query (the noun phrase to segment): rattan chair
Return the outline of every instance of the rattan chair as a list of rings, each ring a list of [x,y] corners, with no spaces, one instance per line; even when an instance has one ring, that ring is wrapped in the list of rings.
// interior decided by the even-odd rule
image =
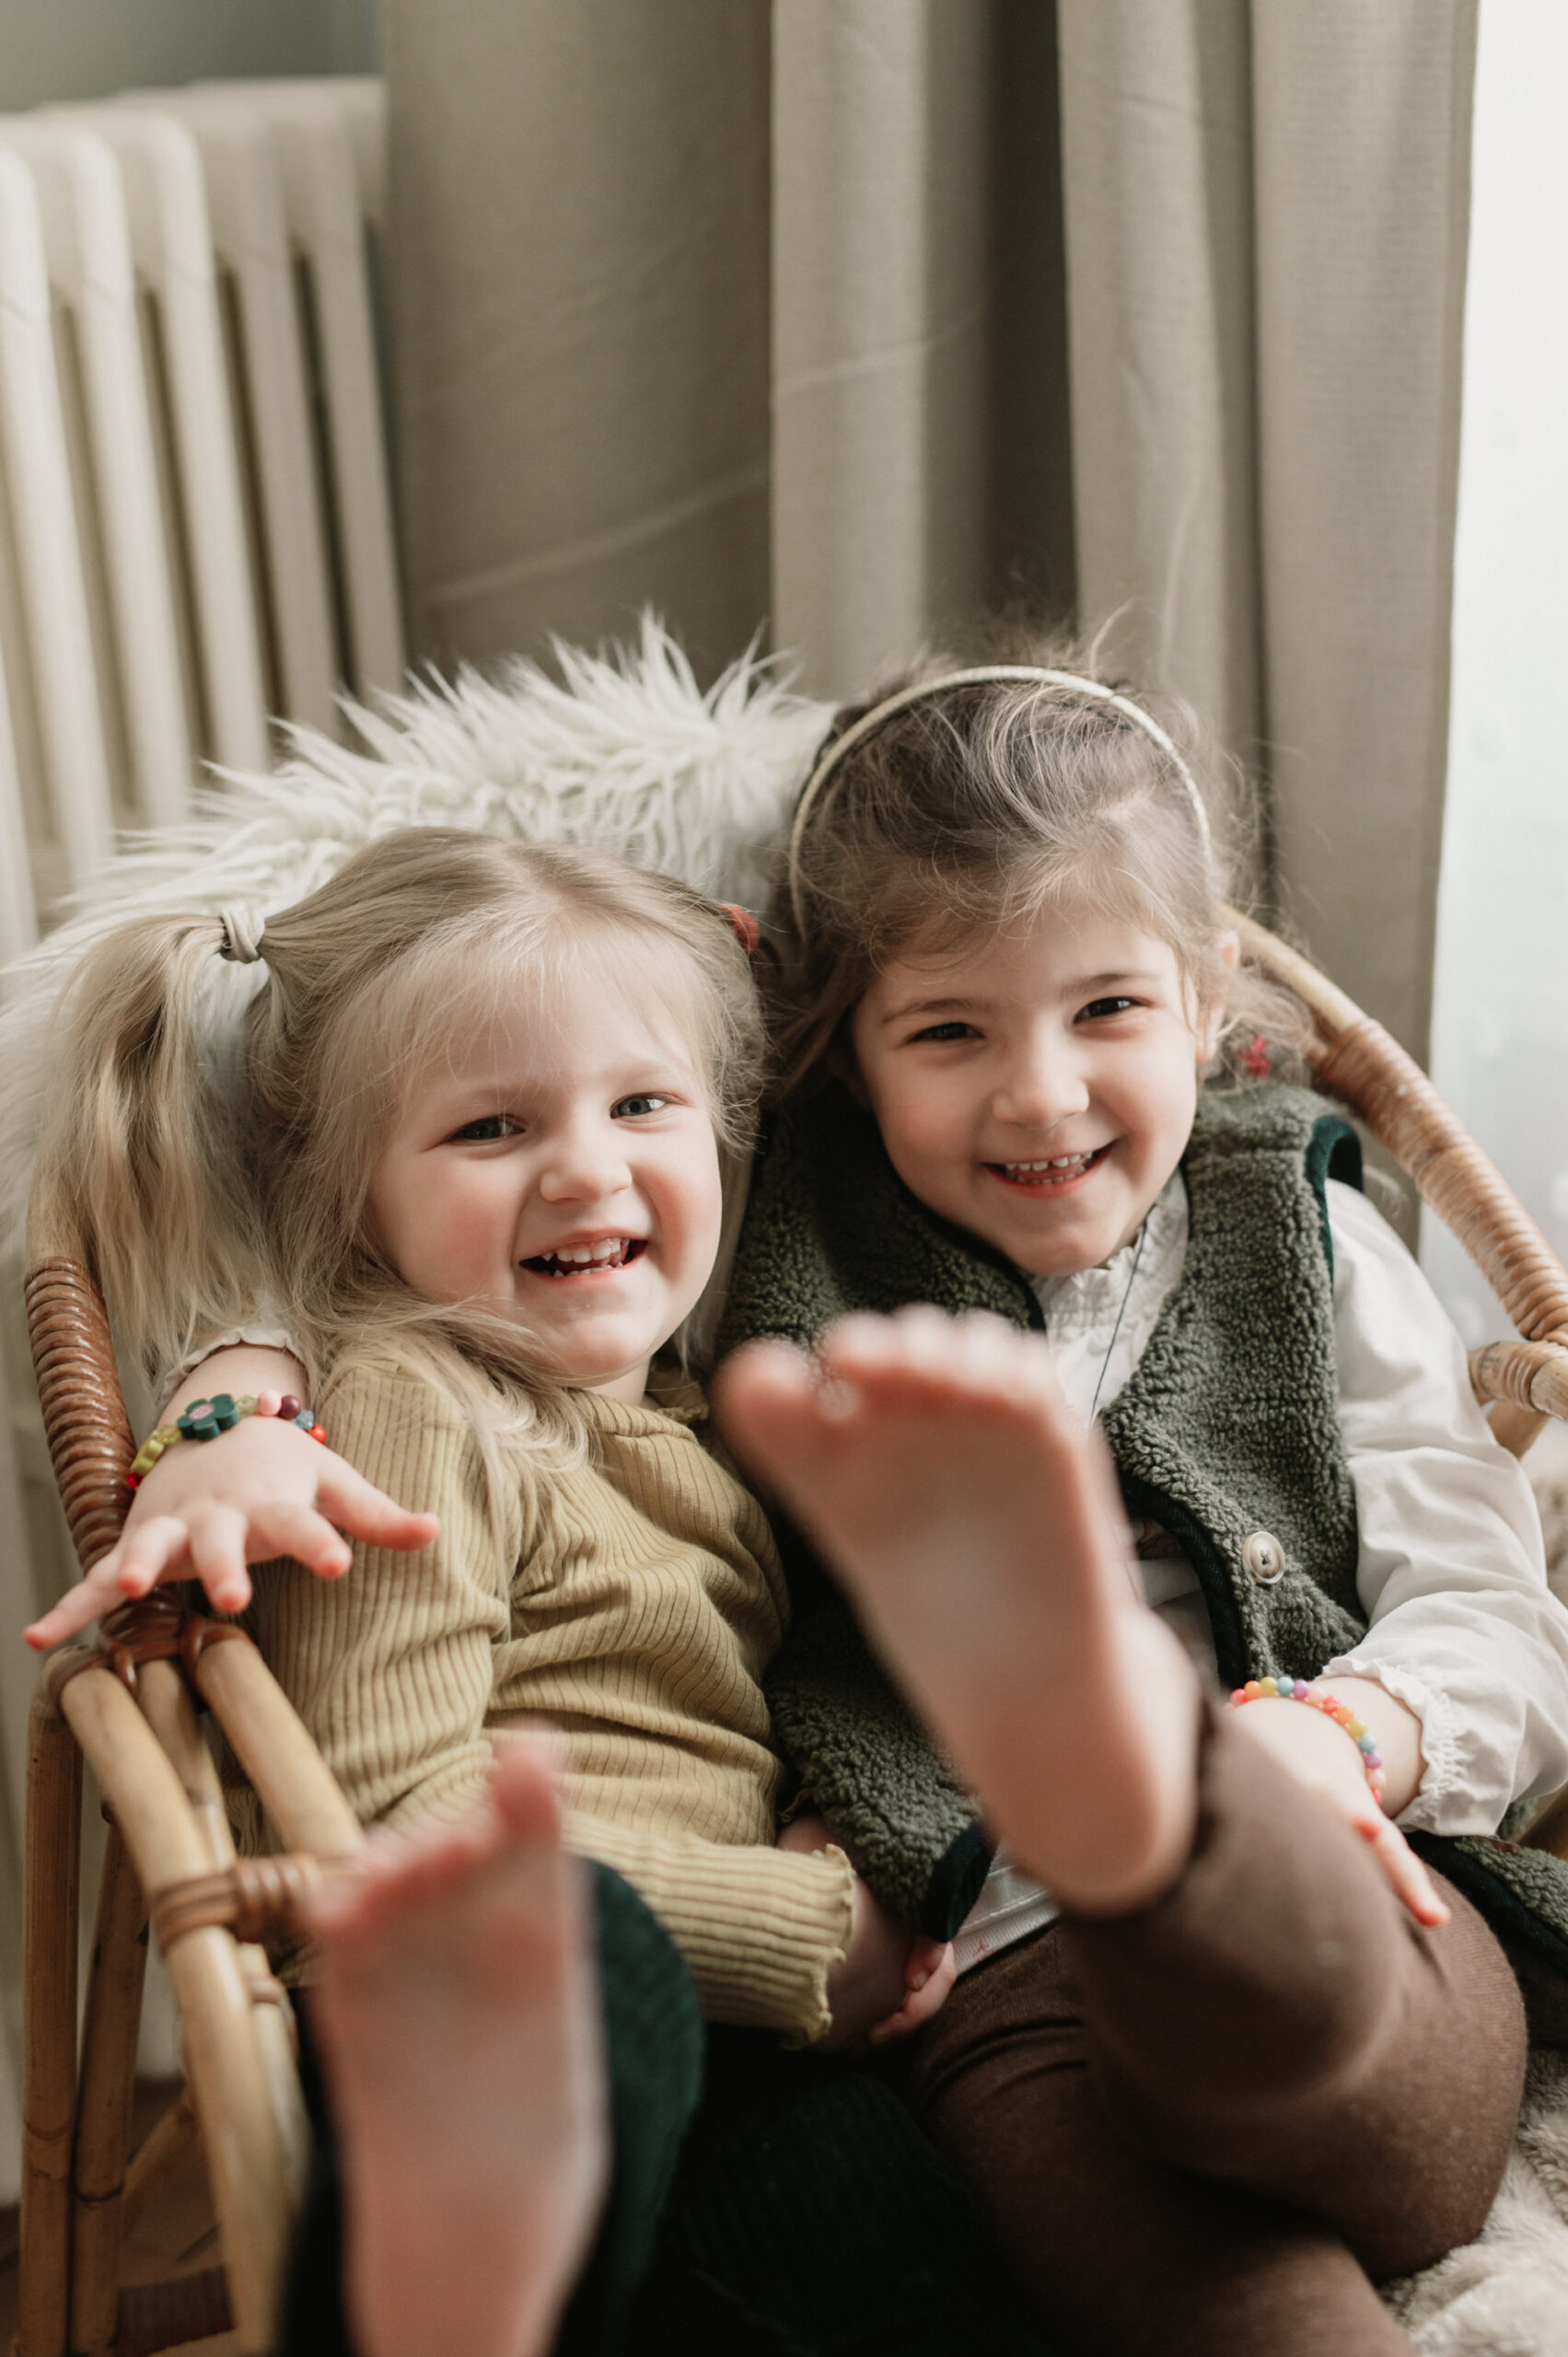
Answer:
[[[111,1615],[96,1645],[65,1647],[44,1666],[30,1727],[26,1899],[26,2058],[19,2357],[136,2357],[230,2327],[247,2353],[271,2347],[279,2277],[308,2150],[286,2005],[260,1941],[290,1926],[293,1906],[321,1862],[353,1853],[362,1832],[302,1725],[248,1638],[161,1596]],[[1261,929],[1237,918],[1248,953],[1301,996],[1315,1018],[1315,1075],[1390,1152],[1491,1282],[1521,1338],[1472,1354],[1472,1380],[1504,1445],[1521,1454],[1550,1416],[1568,1417],[1568,1276],[1495,1170],[1406,1053],[1307,961]],[[27,1301],[44,1426],[72,1536],[85,1569],[113,1544],[130,1501],[124,1478],[134,1453],[101,1300],[79,1238],[41,1202],[29,1223]],[[126,2293],[119,2277],[123,2221],[183,2143],[201,2136],[221,2235],[223,2268]],[[128,2160],[127,2141],[147,1923],[166,1956],[182,2020],[189,2093]],[[215,1771],[197,1718],[210,1710],[279,1830],[287,1858],[236,1864]],[[76,1972],[82,1757],[92,1761],[110,1822],[84,2026],[77,2038]],[[1568,1857],[1568,1796],[1539,1815],[1529,1840]]]

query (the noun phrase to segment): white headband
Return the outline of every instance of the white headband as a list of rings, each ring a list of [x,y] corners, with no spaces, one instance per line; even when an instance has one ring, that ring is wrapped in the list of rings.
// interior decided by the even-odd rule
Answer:
[[[828,747],[809,776],[797,803],[787,847],[787,879],[796,927],[803,927],[799,876],[799,849],[807,821],[825,783],[840,761],[896,714],[928,697],[952,688],[1019,680],[1065,689],[1108,705],[1144,732],[1168,758],[1187,792],[1206,860],[1212,855],[1212,836],[1207,812],[1195,778],[1167,732],[1135,701],[1093,679],[1067,672],[1028,666],[999,665],[957,670],[902,691],[869,711]]]

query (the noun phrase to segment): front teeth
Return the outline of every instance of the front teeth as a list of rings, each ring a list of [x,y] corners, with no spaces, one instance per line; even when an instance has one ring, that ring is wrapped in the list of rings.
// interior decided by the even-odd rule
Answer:
[[[1049,1160],[1006,1163],[1002,1167],[1011,1175],[1032,1175],[1048,1171],[1084,1167],[1093,1161],[1098,1149],[1074,1155],[1056,1157]]]
[[[538,1264],[550,1272],[566,1270],[617,1265],[629,1257],[635,1238],[606,1238],[594,1245],[562,1248],[552,1252],[535,1256]]]

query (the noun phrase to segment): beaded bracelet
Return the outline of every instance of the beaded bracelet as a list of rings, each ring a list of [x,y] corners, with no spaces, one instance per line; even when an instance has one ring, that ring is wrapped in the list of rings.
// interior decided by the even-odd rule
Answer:
[[[181,1440],[211,1440],[249,1416],[276,1417],[294,1423],[320,1444],[325,1442],[325,1431],[296,1396],[264,1393],[259,1396],[222,1393],[191,1402],[173,1422],[158,1426],[143,1443],[127,1475],[127,1484],[134,1492],[167,1450]]]
[[[1313,1682],[1283,1677],[1250,1680],[1232,1691],[1229,1700],[1234,1708],[1264,1699],[1279,1699],[1307,1703],[1341,1726],[1357,1745],[1368,1785],[1381,1806],[1384,1780],[1384,1764],[1375,1738],[1360,1717],[1328,1690]]]

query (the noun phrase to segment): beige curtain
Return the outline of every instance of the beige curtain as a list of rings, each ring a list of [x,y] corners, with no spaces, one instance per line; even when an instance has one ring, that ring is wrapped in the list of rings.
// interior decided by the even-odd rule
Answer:
[[[618,631],[651,598],[712,666],[765,623],[819,692],[852,694],[911,650],[1011,601],[1115,623],[1109,645],[1129,675],[1181,690],[1269,794],[1262,877],[1327,964],[1419,1053],[1424,1050],[1446,719],[1446,659],[1475,0],[583,0],[567,11],[541,0],[386,0],[387,52],[394,100],[395,273],[407,542],[417,638],[443,657]]]
[[[552,633],[591,641],[629,628],[644,601],[661,609],[710,667],[736,652],[764,620],[768,607],[769,11],[761,0],[391,0],[382,10],[391,136],[391,284],[404,533],[413,644],[441,658],[540,648]]]
[[[1191,696],[1226,743],[1268,781],[1275,888],[1321,960],[1419,1056],[1425,1055],[1447,720],[1447,666],[1475,25],[1470,0],[1062,0],[1059,9],[1080,611],[1089,620],[1124,610],[1113,644],[1132,676],[1157,677]]]

